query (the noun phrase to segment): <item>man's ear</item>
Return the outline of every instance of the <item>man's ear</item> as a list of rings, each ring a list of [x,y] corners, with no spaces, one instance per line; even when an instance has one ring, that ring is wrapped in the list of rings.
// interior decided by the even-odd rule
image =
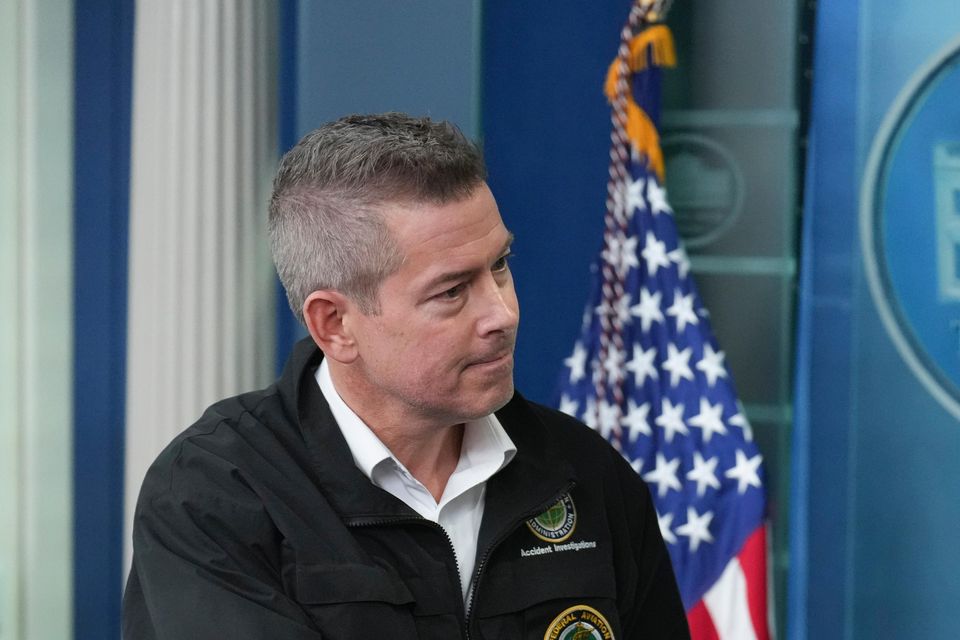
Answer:
[[[357,356],[356,343],[344,321],[346,314],[356,310],[347,297],[337,291],[327,290],[319,290],[311,293],[304,302],[303,309],[304,322],[310,335],[326,356],[344,364],[352,362]]]

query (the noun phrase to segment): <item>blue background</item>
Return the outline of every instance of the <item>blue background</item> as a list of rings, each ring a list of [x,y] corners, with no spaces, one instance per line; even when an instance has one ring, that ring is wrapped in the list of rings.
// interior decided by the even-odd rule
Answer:
[[[881,121],[898,93],[928,58],[954,37],[960,22],[960,6],[950,0],[914,3],[848,0],[818,4],[812,115],[805,209],[802,282],[800,292],[798,358],[792,506],[790,632],[791,638],[955,638],[956,606],[960,599],[960,549],[954,541],[960,525],[960,427],[918,382],[896,350],[881,322],[864,276],[857,226],[864,166]],[[904,180],[897,197],[919,212],[932,193],[930,182]],[[888,257],[897,265],[919,256],[924,248],[907,244],[887,247]],[[921,268],[897,288],[931,286],[932,269]],[[933,216],[912,216],[922,235]],[[930,150],[922,157],[922,171],[931,171]]]
[[[924,88],[925,94],[899,126],[885,167],[886,181],[881,187],[883,197],[880,210],[874,213],[881,222],[885,258],[896,303],[909,324],[903,329],[913,333],[931,366],[938,367],[951,382],[953,391],[960,382],[960,356],[957,330],[950,324],[960,319],[960,301],[942,301],[939,293],[938,254],[936,220],[934,149],[937,144],[945,142],[960,142],[960,65],[955,64],[941,70],[935,80]]]
[[[615,54],[628,4],[623,2],[573,3],[558,11],[554,3],[541,0],[532,2],[489,2],[484,6],[482,107],[483,143],[490,173],[489,181],[505,222],[516,236],[512,266],[521,308],[521,321],[517,347],[516,384],[528,398],[550,403],[562,370],[562,360],[572,352],[589,292],[590,266],[600,249],[605,208],[610,124],[610,111],[602,91],[607,68]]]

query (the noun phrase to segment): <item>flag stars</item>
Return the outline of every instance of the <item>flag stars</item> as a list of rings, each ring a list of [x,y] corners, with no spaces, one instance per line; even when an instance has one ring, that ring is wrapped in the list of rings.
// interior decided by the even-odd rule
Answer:
[[[728,419],[730,425],[738,427],[742,429],[745,441],[748,442],[753,442],[753,432],[749,421],[744,414],[744,410],[740,402],[737,400],[738,413]]]
[[[573,417],[576,417],[579,406],[579,402],[571,398],[565,394],[561,395],[559,410],[564,413]]]
[[[675,318],[677,325],[677,331],[682,332],[688,324],[694,325],[698,324],[699,320],[694,310],[694,293],[683,296],[680,290],[675,290],[674,299],[672,304],[666,311],[667,314]]]
[[[658,373],[654,363],[657,351],[655,347],[651,347],[645,351],[639,344],[633,344],[633,357],[631,361],[626,364],[626,369],[633,373],[636,386],[642,385],[647,378],[658,379]]]
[[[727,373],[724,364],[725,353],[722,351],[715,351],[709,343],[705,343],[702,358],[697,362],[696,368],[705,374],[709,386],[713,388],[718,378],[727,378]]]
[[[575,345],[573,354],[565,359],[564,363],[570,370],[570,383],[574,384],[585,377],[585,368],[587,357],[587,352],[579,341]]]
[[[739,449],[736,452],[736,464],[725,473],[726,477],[738,480],[738,494],[744,494],[749,486],[760,488],[762,485],[759,477],[758,470],[763,458],[759,453],[751,458],[747,458],[743,451]]]
[[[677,544],[677,539],[671,528],[674,515],[673,513],[667,513],[662,516],[657,512],[658,523],[663,540],[669,544]]]
[[[687,479],[697,483],[697,494],[699,498],[705,494],[707,487],[711,487],[715,489],[720,489],[720,483],[715,473],[719,458],[715,457],[705,460],[699,451],[694,451],[693,469],[686,474]]]
[[[625,354],[617,348],[611,346],[604,360],[603,366],[606,371],[608,380],[615,381],[622,379]]]
[[[653,232],[647,231],[644,248],[642,251],[642,256],[646,262],[648,274],[651,277],[655,275],[660,267],[667,268],[671,264],[666,253],[666,248],[664,243],[657,239]]]
[[[592,383],[595,387],[600,384],[603,368],[599,359],[592,359],[590,362],[591,375],[591,379]]]
[[[594,398],[591,395],[587,400],[583,415],[582,414],[581,419],[589,428],[596,430],[598,426],[597,404]]]
[[[619,232],[615,235],[608,238],[607,246],[603,253],[603,258],[612,265],[616,267],[620,276],[623,277],[631,268],[640,266],[636,253],[638,238],[632,235],[628,237],[623,232]]]
[[[689,361],[692,354],[692,348],[688,347],[682,351],[678,350],[675,344],[669,342],[668,347],[668,355],[662,366],[663,369],[670,372],[670,383],[672,388],[678,385],[681,378],[693,381],[694,377],[689,365]]]
[[[627,218],[629,220],[637,209],[646,210],[646,202],[644,198],[644,189],[646,181],[643,177],[636,180],[628,179],[619,195],[622,204]]]
[[[709,530],[709,526],[712,520],[714,515],[712,511],[708,511],[701,515],[697,513],[696,509],[692,507],[687,507],[687,522],[681,525],[676,528],[676,533],[689,538],[689,548],[691,552],[696,552],[701,542],[713,543],[714,539]]]
[[[664,429],[664,436],[667,443],[672,442],[674,434],[688,435],[688,429],[683,419],[684,403],[679,403],[675,406],[669,398],[664,398],[661,410],[661,414],[655,418],[655,424]]]
[[[596,308],[596,313],[601,316],[614,316],[622,323],[626,323],[632,320],[631,311],[632,296],[626,292],[611,306],[607,300],[603,300]]]
[[[646,288],[642,288],[640,292],[640,302],[629,310],[632,315],[641,319],[641,327],[644,332],[648,332],[653,322],[663,322],[665,319],[661,309],[662,294],[659,290],[652,294]]]
[[[687,277],[690,269],[690,263],[686,253],[682,246],[678,246],[677,248],[669,252],[667,255],[671,262],[675,263],[677,265],[678,275],[681,280]]]
[[[606,401],[601,401],[598,406],[598,429],[601,435],[605,439],[609,439],[611,435],[616,433],[618,429],[621,412],[620,408],[614,403],[609,403]]]
[[[650,205],[651,213],[655,215],[661,213],[673,214],[673,211],[668,202],[666,189],[662,187],[656,180],[651,178],[647,182],[647,198]]]
[[[644,403],[638,406],[632,399],[628,401],[628,413],[621,421],[621,425],[628,429],[631,443],[635,442],[639,434],[643,434],[648,436],[653,435],[648,421],[648,417],[650,408],[650,403]]]
[[[721,435],[727,434],[727,430],[721,418],[723,407],[722,402],[712,406],[706,398],[700,397],[700,410],[699,414],[689,419],[689,425],[702,429],[704,443],[709,443],[714,432]]]
[[[649,483],[653,483],[657,484],[658,496],[663,497],[671,489],[680,491],[682,486],[677,477],[678,468],[681,461],[679,457],[672,460],[667,460],[663,453],[657,451],[656,458],[656,464],[654,469],[643,476],[643,479]]]
[[[621,456],[631,467],[637,475],[640,475],[644,460],[641,458],[637,458],[636,460],[632,460],[629,454],[624,451],[620,451]]]
[[[622,324],[627,323],[632,321],[632,316],[630,311],[632,302],[632,296],[628,293],[624,293],[623,296],[618,299],[615,308],[615,312],[618,319]]]

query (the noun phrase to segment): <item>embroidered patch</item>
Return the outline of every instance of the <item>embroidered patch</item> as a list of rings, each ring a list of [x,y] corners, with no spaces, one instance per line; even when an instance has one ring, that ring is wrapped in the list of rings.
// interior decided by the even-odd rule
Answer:
[[[573,501],[569,494],[565,494],[563,497],[538,516],[527,521],[526,524],[535,535],[542,540],[553,543],[562,542],[571,536],[576,524],[576,512]]]
[[[615,640],[611,627],[603,615],[595,609],[586,605],[576,605],[561,612],[549,625],[544,636],[544,640]]]

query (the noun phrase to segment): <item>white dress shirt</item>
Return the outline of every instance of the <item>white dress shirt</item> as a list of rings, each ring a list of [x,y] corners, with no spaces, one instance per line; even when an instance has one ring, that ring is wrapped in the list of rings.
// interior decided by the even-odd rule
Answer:
[[[465,424],[459,461],[446,486],[439,502],[405,467],[347,404],[343,400],[334,386],[325,358],[315,373],[316,380],[347,443],[357,467],[377,486],[397,497],[424,518],[437,523],[446,531],[452,543],[458,564],[463,598],[467,602],[475,567],[478,535],[484,509],[486,481],[511,461],[516,452],[514,444],[494,414]]]

